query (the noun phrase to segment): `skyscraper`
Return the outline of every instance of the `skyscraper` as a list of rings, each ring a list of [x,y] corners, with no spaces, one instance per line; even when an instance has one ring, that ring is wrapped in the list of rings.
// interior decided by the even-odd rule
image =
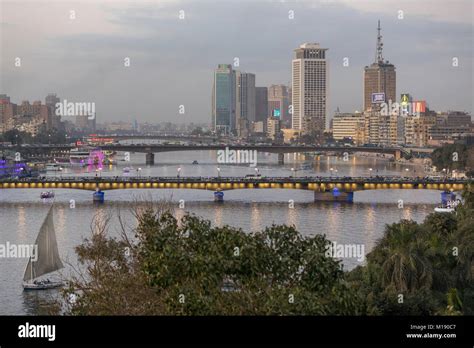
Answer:
[[[236,71],[235,74],[235,80],[236,84],[235,89],[236,94],[235,101],[236,132],[239,137],[245,137],[249,130],[249,125],[253,122],[255,122],[256,104],[255,74]]]
[[[292,128],[305,134],[318,137],[321,137],[325,129],[328,103],[328,69],[326,57],[326,53],[327,49],[323,48],[317,43],[305,43],[295,50],[295,57],[292,62],[292,103],[293,107],[292,122]]]
[[[236,127],[235,108],[235,99],[236,95],[235,90],[235,71],[233,70],[231,65],[225,64],[219,64],[214,73],[214,77],[212,99],[212,129],[217,132],[227,134],[234,131]]]
[[[376,93],[384,93],[384,101],[388,103],[390,99],[392,103],[396,102],[396,75],[395,66],[388,61],[384,61],[383,54],[383,47],[380,23],[378,20],[376,52],[375,62],[369,66],[366,66],[364,70],[364,111],[366,111],[373,108],[372,95]],[[378,98],[377,103],[381,103],[383,101]]]

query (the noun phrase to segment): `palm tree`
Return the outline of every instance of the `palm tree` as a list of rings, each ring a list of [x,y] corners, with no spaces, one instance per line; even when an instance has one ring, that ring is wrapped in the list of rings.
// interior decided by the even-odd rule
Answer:
[[[382,283],[382,287],[390,287],[400,292],[414,292],[423,288],[430,289],[433,279],[433,270],[429,261],[426,256],[426,251],[428,248],[426,241],[419,237],[423,232],[421,227],[417,223],[412,221],[403,220],[399,223],[387,226],[386,234],[379,244],[380,251],[376,257],[379,261],[382,267],[383,272]]]

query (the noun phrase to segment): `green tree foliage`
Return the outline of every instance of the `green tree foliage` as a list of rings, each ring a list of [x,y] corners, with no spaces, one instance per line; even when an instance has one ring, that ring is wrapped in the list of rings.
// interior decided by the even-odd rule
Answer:
[[[33,137],[29,133],[17,130],[18,129],[13,129],[8,131],[7,131],[1,135],[1,141],[10,142],[13,144],[21,144],[28,143],[32,142]]]
[[[461,144],[448,144],[434,150],[431,156],[432,161],[433,165],[437,167],[438,170],[441,170],[445,168],[451,170],[464,170],[466,167],[468,156],[468,146]],[[457,155],[457,160],[454,160],[453,154],[456,153]]]
[[[367,265],[357,268],[348,274],[347,278],[361,293],[366,300],[367,312],[371,314],[429,315],[440,314],[450,315],[461,314],[474,314],[474,195],[471,185],[463,195],[464,201],[457,209],[455,213],[445,214],[434,213],[429,215],[422,224],[406,220],[387,226],[384,236],[367,256]]]
[[[92,315],[146,314],[161,315],[347,315],[362,314],[362,301],[344,279],[343,272],[338,261],[325,255],[326,247],[329,242],[324,236],[304,237],[292,227],[282,226],[272,226],[258,233],[249,233],[227,226],[214,228],[210,222],[188,214],[179,221],[167,211],[161,213],[148,209],[136,215],[139,221],[133,244],[125,234],[120,240],[107,237],[104,229],[93,234],[92,238],[77,248],[80,263],[86,271],[85,275],[71,280],[65,294],[68,299],[71,293],[78,294],[78,299],[67,308],[71,314]]]
[[[260,232],[250,233],[229,226],[215,227],[208,221],[189,215],[178,220],[165,208],[154,209],[149,207],[135,214],[139,224],[131,238],[125,229],[120,239],[111,238],[107,234],[106,222],[97,225],[92,236],[76,249],[82,272],[73,277],[64,293],[67,300],[72,293],[78,296],[76,301],[67,303],[66,313],[84,315],[474,315],[474,193],[470,184],[463,195],[463,203],[457,207],[455,213],[430,213],[422,224],[406,220],[386,226],[385,233],[368,255],[366,264],[344,274],[338,261],[326,256],[327,239],[323,236],[304,237],[292,227],[273,225]]]

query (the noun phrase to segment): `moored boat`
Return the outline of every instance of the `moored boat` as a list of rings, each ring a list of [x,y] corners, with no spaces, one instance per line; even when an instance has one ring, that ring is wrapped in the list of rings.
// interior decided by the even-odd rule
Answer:
[[[44,191],[46,192],[41,192],[40,197],[42,199],[47,199],[54,198],[55,196],[54,192],[52,191]]]

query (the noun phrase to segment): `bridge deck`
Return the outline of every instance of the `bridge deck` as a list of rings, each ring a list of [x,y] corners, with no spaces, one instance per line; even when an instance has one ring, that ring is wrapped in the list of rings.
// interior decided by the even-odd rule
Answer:
[[[276,189],[299,189],[323,192],[332,190],[336,188],[341,191],[352,192],[361,190],[384,189],[423,189],[456,191],[463,190],[468,183],[468,179],[439,179],[396,177],[249,177],[245,178],[239,177],[119,177],[106,176],[102,177],[56,177],[24,178],[20,179],[6,178],[0,179],[0,189],[21,188],[51,188],[95,190],[97,188],[105,190],[118,189],[145,189],[149,188],[158,189],[162,188],[197,189],[211,190],[252,189],[256,188],[261,189],[271,188]]]

